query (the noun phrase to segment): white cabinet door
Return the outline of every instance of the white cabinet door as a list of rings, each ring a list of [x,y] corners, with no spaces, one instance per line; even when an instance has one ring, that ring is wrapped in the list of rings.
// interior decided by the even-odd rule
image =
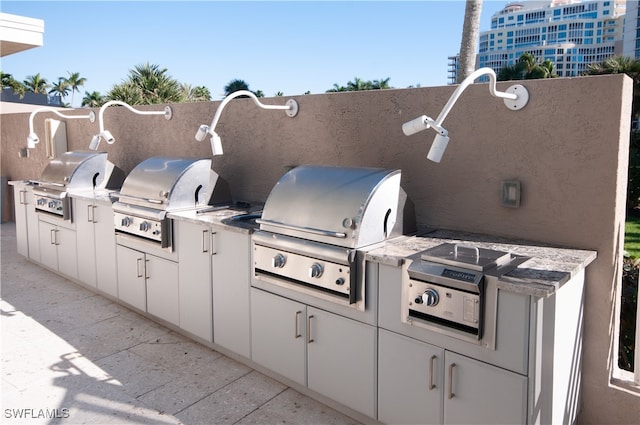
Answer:
[[[527,398],[527,377],[463,356],[447,351],[445,355],[445,379],[444,424],[526,424]]]
[[[14,213],[16,232],[17,248],[17,252],[25,257],[29,257],[28,232],[27,209],[28,202],[27,199],[27,190],[21,185],[14,185],[14,207],[15,215]]]
[[[439,348],[380,328],[379,333],[378,384],[378,421],[389,424],[400,424],[443,423],[444,381],[444,350]]]
[[[39,221],[40,245],[41,263],[46,266],[74,279],[78,278],[76,232],[72,230],[43,221]]]
[[[147,312],[176,325],[179,325],[179,304],[178,300],[179,296],[178,285],[178,263],[150,255],[146,253],[146,286]]]
[[[213,323],[211,273],[211,234],[209,227],[195,224],[184,221],[176,220],[174,224],[176,229],[174,235],[178,248],[179,280],[179,324],[181,328],[209,342],[213,342]],[[226,303],[233,304],[234,300],[227,298]]]
[[[234,352],[249,358],[251,354],[250,286],[250,274],[251,264],[250,260],[251,238],[249,234],[217,230],[213,236],[214,249],[212,273],[213,291],[214,339],[216,343]]]
[[[111,205],[95,205],[93,212],[95,239],[96,271],[96,283],[98,289],[117,298],[117,272],[116,249],[116,244],[113,209]]]
[[[94,206],[91,202],[81,199],[73,198],[73,204],[74,220],[76,224],[78,254],[78,276],[79,280],[88,285],[96,287],[96,256],[95,251],[94,218]]]
[[[139,309],[146,312],[146,290],[145,267],[145,257],[144,253],[119,245],[116,246],[118,270],[118,295],[119,299],[130,305]]]
[[[313,390],[345,405],[370,417],[376,418],[376,397],[377,335],[375,327],[311,307],[307,307],[308,379],[308,387]]]
[[[303,304],[256,289],[251,288],[251,320],[252,342],[251,352],[253,361],[273,371],[302,385],[306,385],[306,353],[305,322],[306,308]]]
[[[40,263],[40,251],[39,247],[40,243],[39,232],[39,223],[38,214],[35,209],[35,196],[30,187],[26,191],[26,197],[27,203],[25,207],[27,219],[27,232],[28,242],[29,258]]]
[[[42,264],[54,270],[58,270],[57,246],[56,243],[57,238],[56,235],[56,226],[47,222],[39,221],[39,226],[40,242],[39,246],[40,256],[40,260]]]
[[[77,231],[58,226],[56,235],[58,254],[58,271],[65,275],[77,279],[78,275],[77,246],[76,233]]]

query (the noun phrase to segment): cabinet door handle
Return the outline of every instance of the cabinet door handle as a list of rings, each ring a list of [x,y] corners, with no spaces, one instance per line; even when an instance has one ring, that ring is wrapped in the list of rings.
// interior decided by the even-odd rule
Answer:
[[[19,193],[19,203],[25,205],[27,204],[26,197],[27,190],[21,190]]]
[[[457,364],[453,363],[449,366],[448,376],[449,382],[448,399],[452,399],[455,395],[453,391],[453,372],[454,368]]]
[[[92,205],[88,205],[87,208],[87,213],[88,219],[86,220],[90,223],[94,223],[94,214],[93,207]]]
[[[309,315],[308,317],[307,324],[307,335],[308,339],[307,342],[310,343],[314,342],[314,340],[311,335],[311,321],[314,317],[313,315]]]
[[[147,265],[149,261],[148,259],[145,259],[144,266],[144,276],[146,280],[150,279],[150,277],[148,273],[149,267]]]
[[[437,356],[436,355],[432,355],[430,359],[429,372],[429,390],[433,390],[436,386],[433,382],[433,377],[434,363],[437,358]]]
[[[50,232],[50,243],[53,245],[57,245],[56,230],[57,229],[51,229]]]
[[[208,233],[209,233],[208,230],[203,230],[202,233],[202,253],[207,253],[208,251],[207,245]]]
[[[216,239],[216,232],[211,232],[210,241],[210,247],[211,255],[215,255],[217,254]]]
[[[141,263],[143,259],[142,258],[138,258],[137,261],[137,276],[138,278],[143,277],[143,273],[141,270]]]
[[[295,331],[294,336],[296,339],[302,336],[299,331],[299,318],[302,313],[302,311],[296,311],[295,316],[295,327],[294,325]]]

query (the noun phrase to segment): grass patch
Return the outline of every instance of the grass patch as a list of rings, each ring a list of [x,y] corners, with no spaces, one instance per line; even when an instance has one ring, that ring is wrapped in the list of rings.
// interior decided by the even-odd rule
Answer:
[[[626,219],[625,228],[625,237],[624,248],[627,252],[630,257],[636,258],[640,258],[640,216],[632,215],[628,215]]]

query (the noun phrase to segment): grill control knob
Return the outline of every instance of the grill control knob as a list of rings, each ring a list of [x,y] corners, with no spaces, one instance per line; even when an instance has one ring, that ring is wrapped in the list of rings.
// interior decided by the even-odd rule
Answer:
[[[344,285],[345,281],[345,279],[341,277],[337,279],[335,283],[336,285],[340,286]]]
[[[56,206],[56,202],[52,200],[50,202],[49,200],[48,206],[50,209],[54,209]]]
[[[428,306],[435,306],[437,305],[439,301],[439,297],[438,293],[435,289],[431,288],[427,289],[421,296],[422,300],[422,302]]]
[[[279,253],[273,257],[272,260],[272,266],[275,268],[283,268],[286,263],[286,257],[282,254]]]
[[[309,277],[314,278],[319,278],[322,276],[324,269],[323,271],[323,266],[319,263],[314,263],[309,269]]]
[[[121,225],[124,227],[129,227],[131,225],[132,221],[133,220],[129,217],[123,217],[121,221]]]
[[[43,198],[41,198],[37,200],[37,205],[42,206],[46,204],[46,200]]]
[[[139,230],[145,232],[149,230],[150,228],[150,223],[146,221],[143,221],[139,226]]]

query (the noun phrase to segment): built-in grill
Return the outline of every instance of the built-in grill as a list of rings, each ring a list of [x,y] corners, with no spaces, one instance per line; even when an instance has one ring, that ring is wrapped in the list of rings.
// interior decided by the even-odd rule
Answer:
[[[497,302],[497,291],[495,279],[512,267],[516,256],[506,252],[452,243],[444,243],[416,254],[408,259],[402,287],[402,322],[420,326],[461,339],[480,342],[489,347],[493,347],[495,331]]]
[[[273,188],[264,206],[262,218],[257,221],[261,228],[253,234],[253,274],[256,279],[282,286],[363,310],[365,295],[364,272],[364,254],[368,249],[379,246],[392,236],[401,234],[413,226],[405,225],[403,213],[405,197],[400,186],[401,170],[318,166],[309,165],[295,168],[284,175]]]
[[[107,152],[93,152],[71,151],[63,154],[49,162],[38,181],[32,181],[35,198],[35,211],[56,215],[65,220],[73,221],[71,203],[68,196],[69,191],[76,190],[113,189],[119,189],[124,179],[124,172],[107,159]]]
[[[132,236],[172,251],[172,220],[166,215],[172,212],[203,208],[209,205],[230,203],[230,195],[227,183],[211,169],[211,159],[203,159],[162,157],[152,157],[140,163],[128,174],[117,197],[118,201],[113,204],[115,229],[117,236]]]

